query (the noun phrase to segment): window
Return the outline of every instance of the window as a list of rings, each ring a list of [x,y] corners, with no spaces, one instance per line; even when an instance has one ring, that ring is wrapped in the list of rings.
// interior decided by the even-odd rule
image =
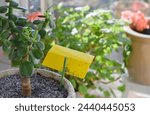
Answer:
[[[28,0],[29,11],[32,12],[36,11],[40,11],[41,9],[40,0]]]

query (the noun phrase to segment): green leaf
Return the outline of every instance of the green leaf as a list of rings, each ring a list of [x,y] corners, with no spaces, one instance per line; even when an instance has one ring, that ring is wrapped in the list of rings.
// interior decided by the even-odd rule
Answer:
[[[1,6],[0,9],[0,13],[6,13],[7,11],[7,6]]]
[[[44,43],[40,41],[41,42],[37,42],[37,44],[36,44],[38,49],[39,49],[43,51],[45,48],[45,47]]]
[[[26,47],[21,47],[17,49],[17,55],[18,57],[22,57],[26,55],[28,51],[28,48]]]
[[[87,94],[83,97],[88,98],[97,98],[97,96],[88,94]]]
[[[16,28],[16,26],[14,22],[12,21],[9,22],[9,27],[14,28]]]
[[[11,49],[10,48],[10,42],[6,40],[2,42],[4,43],[3,44],[2,48],[5,53],[9,53]]]
[[[18,3],[14,1],[10,1],[10,6],[13,7],[17,7],[19,4]]]
[[[74,79],[70,79],[70,81],[75,89],[76,89],[77,85],[75,80]]]
[[[37,49],[33,49],[32,51],[32,55],[33,54],[35,58],[40,59],[44,56],[43,52],[41,50]]]
[[[22,29],[21,27],[15,27],[17,28],[13,28],[10,30],[14,33],[19,33],[23,30]]]
[[[33,64],[31,62],[24,60],[20,65],[19,69],[20,71],[21,76],[24,77],[30,77],[32,75],[33,71]]]
[[[9,37],[10,33],[9,31],[6,31],[1,34],[2,39],[7,39]]]
[[[32,53],[29,53],[29,61],[31,61],[34,65],[35,69],[36,68],[42,67],[41,66],[40,60],[39,60],[34,57]]]
[[[104,91],[103,92],[103,93],[105,97],[110,97],[110,92],[106,90]]]
[[[2,19],[2,26],[3,28],[7,28],[9,23],[8,24],[8,20],[4,19]]]
[[[32,22],[37,25],[42,23],[42,21],[40,20],[36,20]]]
[[[9,57],[11,61],[11,66],[15,66],[15,67],[20,65],[20,60],[21,58],[17,56],[17,51],[13,49],[11,51],[10,49]]]
[[[79,92],[82,94],[86,95],[88,92],[88,90],[86,86],[84,85],[80,85],[79,88]]]
[[[45,38],[46,34],[46,33],[45,29],[41,29],[39,32],[39,33],[41,37],[41,38]]]
[[[16,21],[17,20],[17,16],[13,14],[11,14],[9,15],[11,20]]]
[[[125,85],[122,85],[118,87],[118,90],[122,92],[126,91],[125,90]]]
[[[18,59],[17,61],[17,57],[16,59],[12,59],[11,62],[11,66],[16,67],[18,67],[20,65],[20,61]]]
[[[22,18],[19,18],[16,22],[17,25],[20,26],[26,26],[27,22],[27,19],[24,17],[20,17]]]

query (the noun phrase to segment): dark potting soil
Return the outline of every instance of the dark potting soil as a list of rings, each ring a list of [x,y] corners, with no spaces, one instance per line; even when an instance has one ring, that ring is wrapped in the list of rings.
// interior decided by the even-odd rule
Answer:
[[[0,78],[0,98],[66,98],[68,95],[67,90],[61,87],[60,88],[60,83],[56,80],[49,78],[47,78],[37,74],[34,74],[31,78],[31,82],[32,92],[31,96],[27,97],[23,97],[21,94],[21,83],[20,79],[21,80],[19,75],[13,75],[6,77],[4,77]]]
[[[142,33],[145,34],[150,35],[150,29],[144,29]]]
[[[145,35],[150,35],[150,27],[149,29],[145,29],[141,32],[137,31],[138,33],[147,34]],[[135,29],[134,31],[136,31]]]

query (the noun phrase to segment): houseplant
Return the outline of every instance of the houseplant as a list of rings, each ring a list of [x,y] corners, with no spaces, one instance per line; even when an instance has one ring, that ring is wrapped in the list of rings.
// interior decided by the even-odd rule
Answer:
[[[56,14],[56,18],[54,19],[55,25],[52,29],[52,33],[49,37],[53,39],[52,44],[55,43],[67,47],[92,54],[92,55],[96,56],[94,61],[92,65],[91,66],[91,71],[89,71],[85,79],[81,80],[83,79],[76,78],[69,76],[68,77],[72,83],[75,89],[79,92],[85,97],[95,97],[95,95],[91,95],[88,90],[91,89],[97,89],[104,93],[105,97],[110,97],[112,92],[111,88],[107,90],[96,86],[95,83],[97,81],[105,83],[111,83],[119,79],[121,75],[124,70],[124,68],[123,64],[115,60],[108,58],[110,54],[114,51],[117,51],[124,46],[129,43],[129,40],[122,36],[123,30],[124,21],[117,19],[113,18],[112,13],[112,12],[108,10],[104,10],[100,9],[92,10],[89,6],[73,8],[64,7],[62,4],[60,4],[53,9]],[[118,88],[118,89],[122,90],[124,89],[124,85]],[[116,72],[118,76],[116,78]],[[106,82],[103,81],[105,80]]]
[[[51,17],[50,19],[51,16],[48,11],[43,15],[37,13],[33,15],[34,21],[31,16],[28,20],[26,17],[17,17],[17,16],[13,14],[14,9],[18,9],[23,11],[27,10],[18,6],[20,5],[18,3],[12,0],[5,0],[8,4],[8,6],[1,6],[0,9],[0,14],[4,14],[0,16],[0,46],[2,47],[3,51],[9,55],[9,59],[11,60],[11,65],[17,67],[19,67],[19,70],[13,70],[2,72],[1,71],[0,77],[2,80],[6,79],[2,77],[7,77],[9,80],[9,77],[18,79],[17,78],[17,77],[20,72],[21,80],[21,84],[22,93],[23,97],[32,97],[31,94],[31,89],[30,78],[32,75],[35,76],[40,76],[38,75],[49,77],[55,79],[59,82],[60,81],[60,77],[56,74],[52,72],[49,72],[45,70],[41,70],[33,69],[40,67],[43,57],[44,56],[43,51],[45,48],[44,44],[41,39],[45,39],[49,32],[46,29],[50,23]],[[75,97],[73,88],[72,87],[70,83],[65,79],[64,80],[65,84],[64,86],[68,92],[68,97]],[[60,91],[64,89],[65,88],[58,88],[60,87],[56,88]],[[9,82],[10,84],[14,84],[15,83]],[[4,87],[0,90],[3,91]],[[36,73],[33,75],[34,71]],[[0,93],[3,94],[3,92]],[[38,82],[39,83],[42,81]]]
[[[131,40],[132,41],[131,50],[132,51],[130,56],[129,59],[127,67],[128,67],[129,75],[130,77],[131,75],[132,80],[138,83],[146,85],[150,85],[150,66],[150,60],[149,62],[150,55],[149,51],[150,47],[150,32],[149,19],[146,17],[145,17],[143,13],[139,11],[137,12],[126,11],[122,12],[122,18],[130,22],[129,26],[125,27],[125,31],[127,35]]]

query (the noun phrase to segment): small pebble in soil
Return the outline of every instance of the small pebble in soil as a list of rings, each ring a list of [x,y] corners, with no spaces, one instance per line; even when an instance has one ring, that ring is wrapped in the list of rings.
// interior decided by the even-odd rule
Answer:
[[[31,89],[32,91],[31,96],[25,97],[22,96],[21,93],[21,87],[20,76],[18,75],[12,75],[5,77],[0,78],[0,98],[65,98],[68,96],[67,90],[64,88],[60,88],[60,83],[56,80],[50,78],[44,77],[40,75],[36,74],[34,74],[31,78],[31,85],[32,89]]]

